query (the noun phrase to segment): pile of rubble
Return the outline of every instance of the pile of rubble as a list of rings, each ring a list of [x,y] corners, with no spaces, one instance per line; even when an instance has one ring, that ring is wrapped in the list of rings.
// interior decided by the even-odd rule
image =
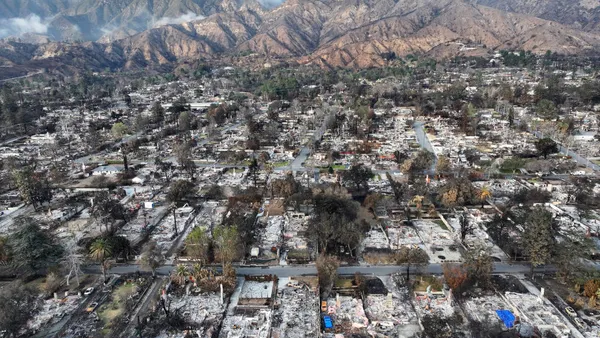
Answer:
[[[420,245],[422,242],[418,234],[414,228],[406,226],[401,226],[397,227],[391,227],[387,229],[387,232],[389,237],[390,245],[391,249],[395,250],[399,250],[401,247],[406,246]]]
[[[304,283],[292,280],[284,284],[280,280],[278,309],[274,312],[273,327],[273,337],[292,338],[317,337],[320,327],[318,308],[319,296]]]
[[[348,296],[338,296],[335,298],[331,298],[327,300],[327,312],[331,317],[336,330],[340,329],[342,331],[348,333],[359,333],[365,331],[369,324],[369,320],[365,312],[362,301],[356,298]]]
[[[182,314],[186,321],[197,327],[196,332],[202,337],[210,337],[219,327],[225,314],[226,307],[223,303],[219,294],[215,293],[204,293],[196,295],[185,295],[179,298],[172,300],[171,307]]]
[[[40,310],[27,324],[28,329],[35,331],[39,330],[42,327],[54,321],[57,321],[66,315],[74,311],[79,305],[81,297],[77,296],[68,296],[61,299],[53,298],[45,300]]]

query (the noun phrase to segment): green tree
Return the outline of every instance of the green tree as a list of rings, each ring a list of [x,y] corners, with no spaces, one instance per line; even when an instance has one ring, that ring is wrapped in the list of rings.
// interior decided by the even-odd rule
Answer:
[[[538,266],[550,263],[552,249],[555,244],[555,241],[552,230],[552,213],[541,207],[534,207],[528,214],[525,223],[523,236],[522,238],[524,247],[529,256],[531,267],[531,273],[533,276],[533,269]]]
[[[557,271],[556,273],[559,280],[563,282],[567,282],[579,271],[585,270],[581,260],[582,256],[584,256],[588,253],[589,246],[574,242],[568,239],[561,242],[560,245],[554,245],[552,248],[552,264],[556,267]]]
[[[35,210],[45,202],[50,202],[52,198],[52,190],[48,181],[48,180],[35,171],[32,166],[26,166],[21,169],[12,171],[13,180],[19,191],[21,197],[27,204],[31,204]]]
[[[94,241],[91,245],[89,250],[90,258],[95,261],[100,263],[102,272],[103,280],[106,280],[106,274],[108,267],[108,261],[111,257],[113,253],[113,249],[110,244],[109,241],[103,238],[99,238]]]
[[[222,226],[224,225],[218,227],[213,230],[213,235],[214,241],[216,245],[217,251],[217,255],[220,259],[224,268],[226,264],[231,263],[237,258],[239,253],[240,237],[236,226]]]
[[[156,277],[156,269],[159,267],[161,262],[164,257],[163,257],[161,248],[157,244],[155,240],[151,240],[143,246],[141,255],[139,261],[140,266],[143,268],[151,271],[153,277]]]
[[[516,203],[522,204],[531,205],[538,203],[546,203],[550,201],[553,195],[548,191],[543,189],[537,188],[527,189],[529,188],[522,188],[512,197],[512,201]]]
[[[164,109],[160,103],[156,101],[151,109],[153,123],[159,123],[163,122],[164,118]]]
[[[13,265],[20,273],[24,274],[31,273],[48,268],[59,263],[62,257],[64,250],[56,241],[51,234],[41,229],[34,219],[26,217],[15,219],[15,221],[18,231],[9,236],[10,253]]]
[[[171,208],[173,214],[174,228],[175,236],[177,236],[178,232],[176,212],[177,207],[183,203],[193,192],[195,187],[193,183],[185,180],[177,180],[171,184],[170,188],[167,194],[167,199],[171,204],[170,208]]]
[[[179,130],[184,132],[190,130],[191,118],[190,113],[186,111],[184,111],[179,114],[178,121]]]
[[[204,264],[208,259],[208,252],[211,241],[208,232],[203,227],[197,227],[192,230],[188,236],[185,241],[185,250],[188,256],[194,259],[199,260]]]
[[[317,273],[319,279],[319,283],[322,299],[328,297],[330,293],[337,278],[337,270],[339,267],[339,260],[332,256],[328,256],[322,253],[317,259],[316,263]]]
[[[468,250],[465,256],[465,260],[464,265],[468,271],[469,280],[480,285],[485,286],[489,285],[491,278],[493,270],[493,263],[492,258],[487,250],[480,248],[473,248],[475,249]]]
[[[113,235],[108,236],[104,237],[107,241],[112,250],[112,257],[116,259],[120,258],[126,261],[128,260],[132,250],[131,244],[127,238],[123,236]]]
[[[511,231],[515,228],[515,224],[510,218],[510,213],[506,212],[501,215],[495,215],[486,225],[487,232],[497,245],[502,248],[505,249],[511,240],[509,235]]]
[[[477,197],[477,190],[468,178],[464,177],[453,179],[451,179],[444,185],[438,189],[438,196],[442,204],[447,207],[464,206],[472,203]]]
[[[324,253],[332,249],[337,249],[341,246],[353,249],[357,247],[360,243],[364,234],[368,229],[357,221],[359,204],[349,199],[332,195],[321,194],[314,197],[313,201],[315,210],[314,209],[315,216],[309,221],[308,230],[309,236],[318,246],[319,252]]]
[[[422,174],[424,170],[429,170],[434,162],[435,158],[434,154],[430,152],[425,150],[421,150],[412,160],[411,164],[408,171],[415,174],[417,173]]]
[[[175,203],[179,206],[186,200],[192,197],[194,192],[195,186],[192,182],[184,180],[176,180],[171,184],[168,192],[166,197],[168,202]]]
[[[0,308],[0,328],[6,331],[6,337],[18,337],[21,330],[32,317],[38,306],[40,301],[36,292],[32,289],[26,286],[20,281],[16,281],[7,285],[0,289],[0,304],[3,304]]]
[[[554,141],[550,138],[541,138],[536,141],[535,146],[539,154],[545,158],[546,159],[548,155],[553,154],[558,152],[558,146],[555,141]]]
[[[547,99],[542,99],[537,103],[536,108],[536,113],[541,117],[547,120],[551,120],[556,118],[558,115],[558,110],[555,104],[551,101]]]
[[[468,135],[476,135],[477,129],[477,111],[473,104],[469,103],[463,106],[461,110],[461,131]]]
[[[183,264],[178,264],[173,272],[171,276],[171,278],[176,284],[180,285],[184,285],[190,274],[189,270],[187,266]]]
[[[172,106],[168,108],[168,111],[172,114],[174,114],[171,116],[179,116],[178,114],[184,111],[188,111],[191,109],[189,103],[188,105],[187,100],[185,97],[181,96],[174,102],[173,102]]]
[[[368,181],[374,177],[374,175],[370,168],[366,167],[361,164],[353,165],[350,169],[343,172],[343,177],[344,181],[350,182],[355,186],[357,190],[363,189],[368,191]]]
[[[111,132],[113,136],[115,139],[119,139],[126,135],[128,130],[127,126],[121,122],[116,122],[118,123],[114,123],[111,129]]]
[[[90,125],[87,131],[83,137],[85,141],[85,145],[87,146],[87,150],[93,152],[97,150],[100,145],[102,145],[104,141],[104,138],[98,130],[92,125]]]
[[[95,221],[105,225],[107,233],[117,220],[126,220],[126,211],[122,204],[116,199],[111,197],[111,195],[105,192],[99,192],[93,198],[93,204],[90,208],[90,213],[95,220]]]
[[[252,178],[254,187],[258,186],[257,185],[257,181],[260,168],[259,163],[258,165],[257,159],[253,157],[249,166],[248,165],[249,173],[249,174]]]

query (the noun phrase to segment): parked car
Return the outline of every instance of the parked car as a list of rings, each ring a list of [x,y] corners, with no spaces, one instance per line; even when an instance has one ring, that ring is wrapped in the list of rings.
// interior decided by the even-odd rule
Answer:
[[[95,287],[91,287],[87,288],[84,292],[84,295],[87,296],[93,293],[95,289],[93,288]]]
[[[573,317],[577,317],[577,314],[575,310],[571,307],[566,307],[565,310],[565,312],[569,315]]]
[[[92,304],[91,302],[87,308],[86,307],[86,312],[93,312],[96,308],[98,305],[98,303],[96,302],[92,302]]]

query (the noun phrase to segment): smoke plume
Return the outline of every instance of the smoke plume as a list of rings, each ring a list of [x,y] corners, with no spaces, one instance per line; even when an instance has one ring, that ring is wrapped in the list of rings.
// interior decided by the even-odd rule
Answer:
[[[48,32],[48,20],[44,20],[37,15],[33,14],[23,18],[0,19],[0,39],[9,36],[17,36],[21,35],[25,33],[31,33],[44,34]]]
[[[157,20],[153,25],[153,27],[157,27],[166,25],[175,24],[180,24],[186,22],[200,20],[204,19],[205,17],[201,15],[198,15],[192,12],[187,12],[187,13],[175,18],[169,17],[163,17]]]

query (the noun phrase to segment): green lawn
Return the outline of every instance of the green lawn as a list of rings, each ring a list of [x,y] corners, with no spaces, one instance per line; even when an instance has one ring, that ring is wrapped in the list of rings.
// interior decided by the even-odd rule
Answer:
[[[273,163],[273,167],[277,168],[282,167],[288,166],[290,164],[289,160],[288,162],[277,162]]]
[[[121,303],[124,303],[130,295],[131,295],[136,292],[135,291],[136,285],[132,283],[125,283],[117,288],[114,292],[113,297],[116,300]]]
[[[350,288],[353,286],[352,281],[351,279],[345,278],[338,278],[335,283],[335,286],[339,288]]]
[[[419,291],[423,292],[426,291],[428,286],[431,285],[432,287],[432,291],[441,291],[442,287],[442,284],[440,280],[434,276],[429,276],[423,275],[425,276],[419,276],[414,286],[415,291]]]
[[[333,165],[332,167],[331,165],[332,169],[337,170],[346,170],[346,166],[344,165]],[[324,170],[325,172],[330,168],[328,167],[320,167],[320,170]]]
[[[125,283],[117,288],[112,295],[112,302],[102,304],[99,309],[96,310],[97,314],[100,319],[104,323],[104,327],[103,332],[105,331],[110,332],[111,327],[114,320],[124,314],[126,303],[129,296],[134,294],[136,290],[136,285],[132,283]]]

